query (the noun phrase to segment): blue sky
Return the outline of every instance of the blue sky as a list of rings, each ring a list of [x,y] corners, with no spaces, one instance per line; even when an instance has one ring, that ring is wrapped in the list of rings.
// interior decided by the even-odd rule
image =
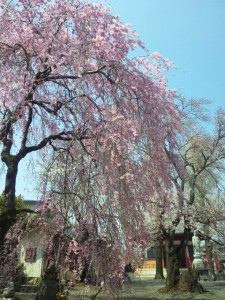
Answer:
[[[225,0],[117,0],[105,0],[105,4],[112,6],[112,14],[117,15],[126,23],[132,23],[134,28],[140,35],[141,40],[144,41],[150,53],[157,51],[174,62],[176,68],[169,73],[169,86],[172,88],[181,88],[181,93],[187,98],[207,98],[214,102],[210,107],[213,112],[217,107],[221,106],[225,108]],[[26,170],[28,166],[24,161],[19,165],[19,171],[16,191],[27,199],[34,199],[38,196],[32,191],[35,184],[35,180]],[[3,175],[0,179],[0,192],[5,184]]]
[[[104,2],[112,7],[112,13],[119,16],[124,22],[133,24],[133,28],[139,33],[140,37],[145,43],[150,53],[157,51],[174,62],[176,69],[169,73],[169,84],[171,88],[180,88],[183,95],[188,98],[192,97],[197,98],[206,98],[211,100],[215,103],[211,106],[213,110],[219,106],[225,107],[225,0],[121,0],[107,0]]]

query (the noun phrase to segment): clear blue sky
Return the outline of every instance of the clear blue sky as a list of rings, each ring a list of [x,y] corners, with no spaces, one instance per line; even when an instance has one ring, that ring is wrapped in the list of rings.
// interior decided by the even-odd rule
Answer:
[[[118,15],[124,22],[133,24],[133,28],[138,32],[141,38],[145,43],[150,53],[156,51],[160,52],[163,56],[173,61],[176,67],[170,75],[170,87],[175,88],[182,88],[182,92],[185,97],[208,98],[214,102],[213,108],[220,106],[225,107],[225,0],[121,0],[107,0],[104,2],[112,7],[113,14]]]
[[[139,33],[141,38],[145,43],[150,53],[157,51],[174,62],[176,69],[171,72],[169,78],[171,88],[182,88],[181,92],[185,97],[206,98],[211,100],[215,103],[211,107],[213,111],[219,106],[225,107],[225,0],[118,0],[105,0],[105,3],[112,6],[112,14],[119,16],[124,22],[133,24],[133,28]],[[36,199],[36,194],[32,192],[35,181],[26,171],[26,163],[21,163],[19,170],[17,188],[17,194],[21,194],[27,199]],[[4,181],[4,177],[0,177],[0,190],[3,189]],[[92,0],[93,3],[98,1]]]

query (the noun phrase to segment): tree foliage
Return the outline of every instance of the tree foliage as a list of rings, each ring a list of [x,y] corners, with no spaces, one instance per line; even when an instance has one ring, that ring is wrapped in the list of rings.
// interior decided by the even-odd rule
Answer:
[[[0,53],[1,66],[0,85],[0,104],[1,108],[0,123],[0,139],[2,146],[1,158],[7,167],[5,190],[5,207],[15,215],[15,185],[19,162],[28,154],[50,146],[54,150],[82,147],[91,162],[98,161],[102,164],[102,174],[117,194],[121,179],[127,180],[132,188],[123,191],[123,209],[139,207],[137,202],[144,194],[137,198],[134,193],[135,188],[140,181],[135,179],[143,177],[146,166],[138,161],[141,142],[147,135],[151,141],[148,151],[151,158],[147,163],[156,177],[162,178],[166,186],[171,187],[171,179],[169,175],[168,158],[164,150],[165,141],[172,150],[175,146],[175,132],[179,127],[179,114],[173,102],[174,92],[166,88],[167,81],[164,73],[172,64],[157,53],[147,56],[130,59],[128,55],[135,47],[144,47],[134,31],[127,25],[122,24],[118,17],[113,17],[108,10],[100,4],[77,1],[31,1],[4,1],[1,8]],[[151,193],[158,189],[152,178]]]
[[[173,177],[173,172],[180,174],[182,169],[177,153],[176,135],[180,128],[180,112],[174,101],[176,95],[175,91],[168,89],[165,73],[172,64],[157,53],[140,57],[129,58],[136,47],[146,48],[129,25],[124,25],[119,18],[111,15],[110,10],[101,4],[75,1],[20,0],[22,1],[4,1],[1,7],[0,32],[0,61],[1,65],[0,86],[0,141],[2,145],[1,159],[7,165],[4,210],[13,217],[0,235],[1,242],[13,222],[18,211],[15,205],[15,186],[19,162],[30,153],[45,149],[45,157],[50,156],[52,160],[48,172],[54,164],[55,174],[46,183],[45,199],[41,208],[46,218],[39,221],[48,229],[52,236],[63,233],[73,238],[70,249],[79,255],[78,270],[86,263],[98,258],[107,283],[112,286],[122,279],[125,260],[132,257],[135,249],[141,249],[148,238],[145,228],[145,211],[151,212],[151,200],[155,198],[159,209],[163,206],[167,213],[172,213],[171,191],[175,192],[178,187]],[[177,207],[182,206],[182,196],[178,192]]]
[[[17,210],[20,211],[18,210],[28,209],[27,205],[25,205],[24,200],[24,198],[20,195],[15,197],[15,206],[16,210]],[[3,212],[4,210],[4,206],[5,196],[3,192],[0,196],[0,216]]]

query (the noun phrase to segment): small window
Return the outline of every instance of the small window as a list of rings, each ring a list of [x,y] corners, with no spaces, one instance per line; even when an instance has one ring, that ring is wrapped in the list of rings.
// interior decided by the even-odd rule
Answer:
[[[25,251],[25,262],[32,263],[36,261],[36,248],[32,247],[28,247]]]
[[[153,248],[151,248],[147,250],[147,258],[155,258],[156,257],[155,253],[155,249]]]

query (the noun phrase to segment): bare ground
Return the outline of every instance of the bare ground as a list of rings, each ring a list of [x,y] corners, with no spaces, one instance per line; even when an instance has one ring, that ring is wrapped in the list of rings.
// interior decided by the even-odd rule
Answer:
[[[225,300],[225,281],[202,281],[200,282],[205,290],[205,292],[201,294],[197,294],[187,293],[183,294],[177,293],[160,293],[158,290],[166,285],[164,280],[155,280],[151,278],[136,278],[133,282],[125,285],[122,292],[119,293],[120,299],[127,300],[180,300],[190,300],[194,299],[199,300]],[[86,300],[91,299],[90,296],[93,295],[94,290],[91,288],[89,289],[80,289],[75,291],[69,296],[69,300],[81,299]],[[97,296],[96,300],[102,300],[113,299],[103,289],[99,295]]]

